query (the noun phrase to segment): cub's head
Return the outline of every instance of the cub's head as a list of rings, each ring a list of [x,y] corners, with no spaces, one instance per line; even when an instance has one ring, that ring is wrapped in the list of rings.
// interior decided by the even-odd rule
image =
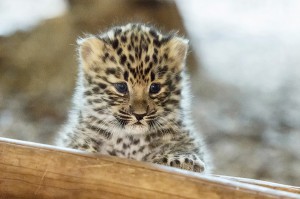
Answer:
[[[188,47],[187,40],[178,37],[174,34],[163,35],[154,28],[139,24],[129,24],[125,26],[116,27],[103,34],[96,36],[91,36],[78,40],[79,48],[79,56],[83,81],[84,97],[86,100],[85,108],[92,115],[103,121],[103,125],[111,125],[113,131],[131,134],[142,134],[154,130],[167,128],[168,125],[174,126],[179,125],[180,121],[181,97],[181,79]]]

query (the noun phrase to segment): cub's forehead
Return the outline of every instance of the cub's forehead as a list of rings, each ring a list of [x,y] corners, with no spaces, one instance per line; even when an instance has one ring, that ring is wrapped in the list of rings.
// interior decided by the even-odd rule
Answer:
[[[168,57],[168,53],[169,49],[164,45],[174,36],[171,34],[162,35],[159,31],[152,27],[140,24],[129,24],[125,26],[114,27],[107,32],[99,35],[100,39],[101,39],[110,44],[114,51],[113,53],[115,57],[116,62],[120,64],[119,66],[125,70],[124,77],[126,79],[131,79],[131,81],[136,78],[142,79],[146,81],[153,80],[154,78],[154,72],[163,67],[166,68],[164,63]]]
[[[156,49],[160,48],[164,44],[168,42],[175,35],[170,33],[165,35],[153,27],[148,26],[141,24],[129,24],[124,26],[118,26],[111,29],[105,33],[99,35],[100,38],[110,44],[117,53],[120,54],[123,52],[128,52],[134,51],[138,55],[142,53],[146,53],[150,50],[150,53]],[[136,58],[142,58],[137,56]]]

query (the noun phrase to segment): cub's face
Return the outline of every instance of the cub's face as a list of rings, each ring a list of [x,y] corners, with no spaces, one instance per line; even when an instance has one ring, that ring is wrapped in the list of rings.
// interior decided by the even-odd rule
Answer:
[[[129,134],[142,134],[151,131],[151,129],[160,129],[167,124],[176,125],[176,120],[179,116],[181,89],[181,73],[183,69],[188,46],[186,41],[178,37],[169,35],[165,37],[152,28],[142,25],[129,25],[115,28],[98,37],[92,36],[79,41],[79,50],[81,65],[84,76],[84,94],[87,99],[87,105],[93,114],[101,120],[114,126],[115,130],[119,132],[121,131]]]

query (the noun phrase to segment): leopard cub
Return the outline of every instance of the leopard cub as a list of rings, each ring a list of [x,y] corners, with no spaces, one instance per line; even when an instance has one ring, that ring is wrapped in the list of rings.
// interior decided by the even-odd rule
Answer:
[[[103,154],[127,158],[175,167],[198,172],[206,173],[210,170],[209,157],[200,135],[194,129],[189,118],[189,92],[187,76],[185,72],[185,64],[188,47],[188,40],[178,37],[175,33],[163,34],[154,28],[143,24],[129,24],[124,26],[114,27],[107,32],[97,35],[91,35],[78,40],[79,64],[79,72],[76,91],[73,100],[73,106],[68,120],[59,133],[56,144],[62,146]]]

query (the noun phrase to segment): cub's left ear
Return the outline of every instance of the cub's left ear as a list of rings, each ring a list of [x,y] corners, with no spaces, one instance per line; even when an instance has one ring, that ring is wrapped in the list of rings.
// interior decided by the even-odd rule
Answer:
[[[170,51],[169,53],[170,57],[173,57],[174,61],[181,65],[181,67],[183,67],[185,59],[186,59],[187,53],[189,47],[188,42],[190,42],[186,39],[185,39],[178,37],[173,37],[168,43],[169,49],[170,47]]]

